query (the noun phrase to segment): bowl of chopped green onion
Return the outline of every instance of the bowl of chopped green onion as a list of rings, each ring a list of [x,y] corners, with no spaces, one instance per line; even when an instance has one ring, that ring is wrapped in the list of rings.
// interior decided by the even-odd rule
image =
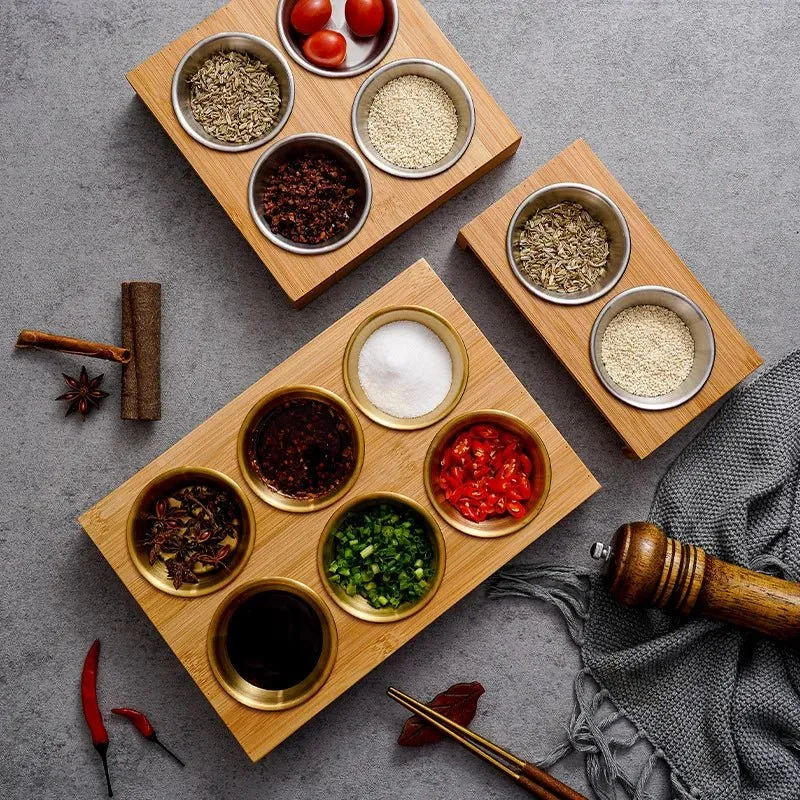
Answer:
[[[318,567],[322,583],[336,604],[355,617],[372,622],[393,622],[404,618],[418,611],[430,601],[441,583],[445,569],[445,542],[439,527],[432,515],[416,502],[402,495],[388,492],[379,492],[360,497],[340,507],[328,522],[320,539],[318,550]]]

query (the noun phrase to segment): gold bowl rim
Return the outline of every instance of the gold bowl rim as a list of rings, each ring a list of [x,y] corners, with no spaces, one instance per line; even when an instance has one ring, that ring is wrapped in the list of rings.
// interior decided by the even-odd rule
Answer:
[[[361,472],[365,456],[365,444],[362,426],[356,414],[342,398],[332,391],[319,386],[307,384],[291,384],[271,391],[262,397],[252,406],[241,424],[237,438],[237,458],[240,470],[249,488],[262,500],[278,510],[294,513],[307,513],[317,511],[333,504],[347,493],[354,486]],[[250,433],[256,422],[272,404],[282,397],[293,396],[321,400],[337,407],[349,422],[353,433],[356,453],[353,468],[349,476],[338,488],[326,495],[304,500],[291,497],[272,490],[256,475],[248,459],[248,441]]]
[[[419,611],[431,601],[439,589],[443,580],[446,568],[446,543],[440,527],[434,516],[420,504],[407,496],[396,492],[380,491],[354,497],[349,502],[342,504],[328,520],[319,539],[317,554],[317,566],[321,582],[329,596],[339,607],[352,616],[369,622],[382,623],[395,622],[406,618]],[[423,520],[434,549],[436,570],[432,583],[424,596],[414,603],[406,603],[395,609],[373,609],[366,600],[358,596],[351,598],[328,580],[327,567],[329,560],[328,545],[335,527],[350,511],[367,504],[378,504],[382,502],[392,503],[408,507],[420,516]]]
[[[449,415],[462,399],[469,377],[469,355],[462,337],[453,324],[441,314],[427,307],[418,305],[386,306],[371,313],[356,326],[348,340],[343,357],[343,378],[349,397],[359,410],[376,423],[390,429],[404,431],[417,430],[428,427]],[[412,418],[399,418],[385,412],[370,402],[362,389],[363,399],[359,394],[358,366],[357,358],[368,336],[354,354],[354,349],[357,341],[365,329],[383,316],[399,314],[399,316],[375,327],[373,333],[385,324],[403,320],[425,323],[410,316],[402,315],[409,312],[434,319],[449,335],[450,343],[432,326],[427,326],[440,338],[450,354],[455,375],[458,366],[464,371],[454,393],[452,385],[446,398],[437,407],[427,414]]]
[[[439,429],[430,443],[424,461],[423,474],[425,489],[432,506],[445,522],[464,533],[481,538],[498,538],[518,531],[528,525],[542,510],[549,495],[552,479],[552,467],[549,452],[540,435],[519,417],[509,412],[495,409],[480,409],[462,414],[449,421]],[[536,448],[544,464],[544,483],[540,497],[530,505],[525,515],[520,520],[509,516],[499,517],[480,524],[466,519],[454,508],[439,497],[432,481],[432,473],[434,466],[434,457],[445,443],[459,431],[480,422],[494,423],[514,433],[523,433]]]
[[[126,524],[126,539],[129,556],[140,575],[158,590],[177,597],[190,598],[204,596],[223,588],[232,582],[242,571],[247,564],[253,551],[256,535],[256,521],[251,503],[239,485],[228,475],[212,468],[202,466],[188,465],[163,471],[147,482],[137,495],[130,508]],[[210,573],[208,580],[204,585],[202,575],[199,583],[176,589],[165,573],[160,577],[161,570],[142,557],[137,541],[137,522],[146,498],[159,486],[175,478],[193,476],[219,482],[231,490],[238,502],[242,513],[242,523],[241,538],[244,549],[235,566],[229,570]]]
[[[207,637],[207,655],[212,673],[222,688],[239,703],[258,710],[277,711],[299,705],[309,699],[324,685],[333,669],[338,651],[338,633],[333,615],[319,594],[302,582],[288,577],[272,577],[258,579],[244,584],[228,594],[216,609],[208,628]],[[323,629],[323,652],[317,665],[301,683],[283,690],[264,689],[248,682],[237,673],[224,647],[218,652],[217,644],[223,639],[220,629],[225,625],[225,633],[233,613],[244,601],[257,594],[272,590],[284,591],[297,596],[306,601],[317,613]]]

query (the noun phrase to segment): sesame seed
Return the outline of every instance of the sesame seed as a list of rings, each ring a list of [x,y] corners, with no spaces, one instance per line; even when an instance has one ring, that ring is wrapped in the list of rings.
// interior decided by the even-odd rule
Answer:
[[[383,158],[396,166],[408,169],[423,169],[431,166],[447,156],[455,143],[458,129],[458,116],[454,103],[446,91],[436,81],[417,75],[405,75],[389,81],[374,96],[368,116],[368,135],[374,147]]]
[[[601,341],[601,358],[611,380],[624,390],[634,395],[644,397],[659,397],[672,392],[687,378],[693,366],[695,354],[694,340],[688,327],[675,312],[658,305],[638,305],[624,309],[609,322]]]

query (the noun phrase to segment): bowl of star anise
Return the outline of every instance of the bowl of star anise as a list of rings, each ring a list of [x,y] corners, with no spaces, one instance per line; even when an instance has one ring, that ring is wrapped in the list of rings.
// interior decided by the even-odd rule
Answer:
[[[128,550],[135,566],[142,576],[155,587],[169,594],[187,597],[201,596],[217,590],[228,584],[241,572],[252,553],[255,535],[255,521],[251,505],[239,486],[230,478],[222,473],[205,467],[183,467],[162,473],[148,483],[141,491],[134,502],[128,517],[127,532]]]

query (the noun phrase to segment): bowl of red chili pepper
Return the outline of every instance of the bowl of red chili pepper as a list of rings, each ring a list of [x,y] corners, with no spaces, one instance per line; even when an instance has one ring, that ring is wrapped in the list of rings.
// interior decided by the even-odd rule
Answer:
[[[548,452],[541,438],[523,421],[510,413],[494,410],[482,410],[468,413],[454,419],[438,431],[427,451],[424,468],[424,480],[427,493],[436,510],[449,524],[467,534],[487,538],[503,536],[523,528],[539,513],[547,498],[551,481],[551,467]]]
[[[261,499],[280,510],[292,512],[312,512],[330,505],[345,495],[356,482],[364,460],[364,440],[361,426],[353,410],[335,393],[318,386],[299,385],[280,388],[262,397],[247,414],[240,428],[237,444],[239,466],[249,486]]]

